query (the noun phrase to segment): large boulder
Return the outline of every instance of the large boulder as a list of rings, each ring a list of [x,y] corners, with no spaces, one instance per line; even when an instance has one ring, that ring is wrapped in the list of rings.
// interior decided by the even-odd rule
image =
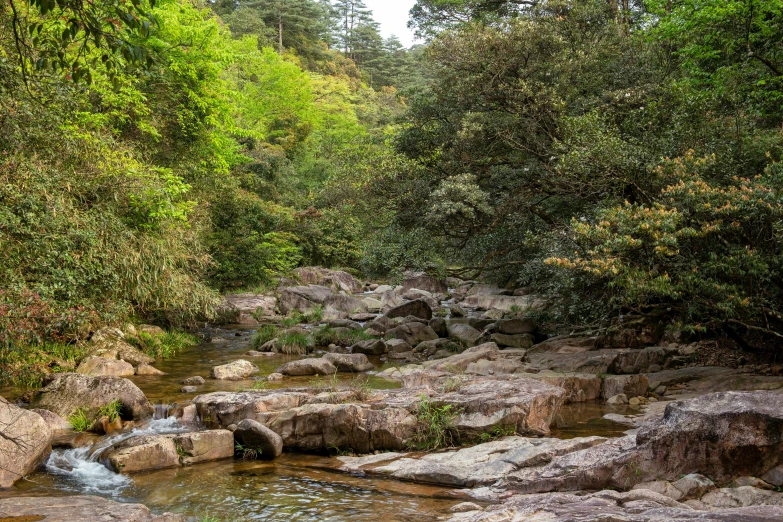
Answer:
[[[606,376],[603,383],[602,392],[603,398],[608,399],[616,395],[623,394],[629,397],[646,396],[649,385],[648,378],[643,375],[623,375],[621,376]]]
[[[352,296],[340,294],[328,296],[324,301],[324,314],[327,319],[332,318],[347,318],[350,314],[357,313],[365,313],[368,309],[365,303],[360,299]]]
[[[229,309],[234,310],[243,316],[248,316],[259,315],[269,317],[274,316],[277,302],[276,298],[271,295],[247,294],[234,294],[225,296],[226,305]]]
[[[102,522],[186,522],[185,516],[176,514],[153,515],[148,508],[140,504],[122,503],[109,500],[95,496],[62,496],[48,497],[34,496],[30,497],[15,496],[7,498],[0,499],[0,519],[18,522],[44,520],[48,522],[70,522],[79,521]]]
[[[132,437],[113,445],[101,452],[99,459],[117,473],[128,473],[176,467],[229,458],[234,456],[234,436],[229,430],[208,430],[210,431],[162,435],[144,435]]]
[[[319,267],[304,267],[295,269],[294,271],[299,280],[306,285],[317,285],[331,288],[336,292],[342,291],[351,294],[360,293],[363,288],[362,283],[348,273],[343,271],[332,270]]]
[[[278,434],[265,426],[251,419],[245,419],[238,424],[234,434],[235,441],[243,447],[257,452],[257,457],[264,459],[274,459],[281,455],[283,450],[283,440]]]
[[[578,403],[596,400],[601,397],[602,387],[602,378],[594,374],[584,374],[576,373],[566,374],[548,371],[543,371],[535,374],[526,374],[527,377],[541,381],[562,388],[567,391],[566,403]]]
[[[425,341],[433,341],[439,338],[436,332],[426,324],[415,322],[410,322],[388,330],[385,335],[386,339],[400,339],[412,346],[416,346]]]
[[[246,360],[238,360],[219,366],[213,367],[210,372],[210,377],[219,380],[229,380],[234,381],[247,379],[251,375],[259,371],[258,367]]]
[[[457,323],[458,324],[452,324],[448,326],[447,330],[449,337],[455,340],[465,347],[474,347],[483,334],[482,333],[469,325]]]
[[[497,321],[496,323],[498,331],[501,334],[509,335],[528,334],[534,334],[537,329],[537,324],[533,319],[525,318],[511,318]]]
[[[490,340],[501,346],[505,347],[521,349],[527,349],[532,347],[534,343],[534,339],[532,335],[528,334],[520,334],[512,335],[497,333],[490,335]]]
[[[337,367],[325,358],[318,359],[316,358],[308,358],[299,360],[291,361],[278,368],[275,372],[287,376],[301,376],[324,375],[331,375],[337,373]]]
[[[331,353],[324,355],[323,359],[325,359],[334,365],[339,371],[350,372],[363,372],[368,371],[374,368],[373,364],[369,362],[366,355],[362,353],[357,353],[355,352],[350,354],[343,354]]]
[[[402,304],[393,308],[386,312],[385,316],[391,319],[412,316],[428,321],[432,319],[433,313],[432,307],[425,300],[414,300]]]
[[[392,289],[390,289],[381,294],[380,302],[381,300],[382,310],[388,310],[404,304],[405,301]]]
[[[13,484],[33,471],[46,457],[50,452],[53,433],[49,426],[39,414],[16,407],[0,397],[0,488],[10,488]]]
[[[318,306],[322,306],[328,296],[333,295],[331,290],[327,287],[315,285],[309,285],[307,286],[287,287],[282,289],[278,298],[278,307],[281,313],[286,315],[293,311],[297,311],[304,313]]]
[[[77,367],[76,372],[77,373],[93,377],[107,376],[120,377],[127,377],[135,375],[134,367],[129,363],[122,360],[103,358],[105,357],[88,357]]]
[[[349,347],[349,352],[352,354],[360,354],[365,356],[369,355],[373,356],[385,354],[388,350],[387,344],[383,340],[373,339],[369,340],[361,341]]]
[[[115,400],[119,400],[122,406],[121,416],[125,419],[139,420],[152,417],[154,409],[141,390],[131,381],[123,378],[111,377],[92,377],[73,373],[55,374],[46,386],[38,392],[31,403],[31,407],[49,410],[66,419],[80,408],[84,410],[91,416],[95,416],[99,409]]]
[[[531,353],[549,352],[554,353],[573,353],[591,351],[597,349],[600,339],[599,337],[583,337],[557,336],[536,345],[533,349]]]
[[[432,294],[448,294],[448,288],[444,280],[428,274],[424,272],[407,272],[404,274],[403,285],[403,291],[406,292],[412,289],[416,289],[426,291]]]

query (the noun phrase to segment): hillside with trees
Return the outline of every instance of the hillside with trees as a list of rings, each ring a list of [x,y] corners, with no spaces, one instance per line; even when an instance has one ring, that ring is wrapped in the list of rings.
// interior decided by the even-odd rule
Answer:
[[[5,378],[16,378],[28,351],[80,340],[98,325],[137,318],[177,327],[213,318],[222,293],[269,287],[298,266],[340,267],[393,281],[409,268],[535,290],[550,302],[539,318],[569,328],[607,329],[629,314],[655,317],[688,335],[727,336],[744,348],[774,346],[783,336],[783,291],[781,273],[781,138],[783,87],[783,26],[780,2],[550,0],[537,2],[420,0],[411,12],[411,24],[424,43],[406,50],[396,38],[382,38],[377,22],[361,0],[91,2],[7,0],[0,13],[0,339],[6,351]]]

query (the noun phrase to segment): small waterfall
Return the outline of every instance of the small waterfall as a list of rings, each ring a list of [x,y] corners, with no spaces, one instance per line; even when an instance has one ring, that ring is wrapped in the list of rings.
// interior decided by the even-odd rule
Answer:
[[[131,479],[127,476],[115,473],[99,462],[100,455],[106,449],[115,444],[132,437],[143,435],[176,433],[188,430],[179,426],[176,419],[167,415],[171,405],[161,405],[161,414],[166,413],[165,418],[154,420],[142,428],[137,428],[128,432],[105,438],[93,446],[70,449],[60,449],[53,451],[47,460],[45,466],[50,473],[64,478],[64,489],[74,492],[92,494],[119,496],[125,488],[132,484]]]
[[[158,404],[154,406],[155,411],[153,417],[154,420],[164,420],[169,418],[171,414],[173,407],[171,404]]]

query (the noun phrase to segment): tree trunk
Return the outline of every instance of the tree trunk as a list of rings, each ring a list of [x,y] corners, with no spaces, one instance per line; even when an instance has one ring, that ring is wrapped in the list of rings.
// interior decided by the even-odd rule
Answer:
[[[281,15],[279,18],[279,54],[282,56],[284,50],[283,45],[283,19]]]

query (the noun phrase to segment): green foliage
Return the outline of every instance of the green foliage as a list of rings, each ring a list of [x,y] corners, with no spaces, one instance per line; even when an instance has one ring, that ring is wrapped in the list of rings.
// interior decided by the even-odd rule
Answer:
[[[351,330],[348,332],[339,332],[334,328],[323,326],[313,332],[313,338],[316,346],[325,347],[334,344],[342,346],[349,346],[361,341],[375,339],[370,335],[363,330]]]
[[[156,359],[167,359],[172,357],[184,349],[198,345],[200,341],[197,336],[183,332],[167,332],[162,335],[152,335],[146,332],[140,331],[134,336],[128,336],[128,341],[133,344],[146,354]]]
[[[80,408],[78,408],[68,417],[68,421],[74,431],[79,432],[85,432],[91,427],[93,422],[88,418],[86,411]]]
[[[426,450],[434,450],[453,446],[455,439],[454,421],[459,414],[458,410],[449,405],[438,405],[423,394],[417,406],[418,429],[413,444],[417,449]]]
[[[281,352],[282,353],[290,355],[304,355],[308,353],[313,346],[313,342],[311,337],[303,332],[295,331],[287,331],[282,333],[278,337],[278,345]]]
[[[613,303],[619,310],[664,305],[680,320],[693,329],[706,330],[727,323],[757,329],[753,324],[769,324],[769,319],[780,315],[782,298],[780,254],[783,249],[779,228],[783,220],[783,210],[778,195],[783,186],[779,164],[772,164],[764,174],[748,178],[735,177],[730,183],[708,182],[703,176],[715,160],[695,158],[691,155],[673,160],[658,170],[660,176],[673,180],[654,205],[627,204],[602,210],[594,223],[573,222],[574,241],[582,245],[584,254],[569,258],[553,258],[548,262],[567,269],[584,271],[604,281],[613,294]]]
[[[265,344],[270,341],[276,338],[278,334],[276,327],[272,325],[268,325],[259,329],[253,336],[251,341],[251,345],[253,349],[257,350]]]
[[[235,455],[244,460],[255,460],[261,457],[261,449],[247,447],[243,445],[238,442],[235,442]]]
[[[99,409],[98,414],[100,418],[104,416],[108,417],[110,422],[113,422],[119,418],[120,418],[122,410],[122,406],[121,402],[117,399],[107,404]]]

